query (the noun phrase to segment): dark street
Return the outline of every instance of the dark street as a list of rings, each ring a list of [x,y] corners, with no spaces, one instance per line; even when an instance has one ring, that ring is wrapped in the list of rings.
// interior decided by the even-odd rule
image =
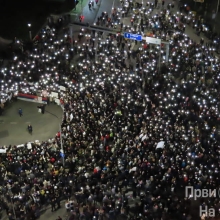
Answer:
[[[47,17],[51,14],[61,13],[67,11],[71,10],[74,6],[74,1],[67,1],[61,0],[57,1],[39,0],[28,1],[26,0],[19,1],[11,0],[1,0],[0,15],[0,25],[1,29],[0,36],[7,39],[12,39],[16,38],[25,40],[29,37],[27,24],[30,23],[32,24],[32,31],[34,36],[37,33],[45,22]]]
[[[22,144],[27,142],[36,140],[45,141],[49,139],[49,138],[53,138],[58,131],[59,127],[59,123],[60,121],[54,115],[58,116],[60,119],[62,116],[62,109],[55,104],[47,105],[45,111],[49,111],[44,114],[39,113],[37,106],[40,104],[30,102],[22,101],[18,100],[17,102],[13,102],[6,107],[4,112],[2,116],[0,116],[0,146],[7,145],[7,146],[11,144],[14,145]],[[31,124],[33,127],[33,134],[31,135],[28,133],[27,128],[28,124]],[[23,111],[23,115],[21,118],[17,112],[20,107]],[[47,113],[51,112],[52,114]]]

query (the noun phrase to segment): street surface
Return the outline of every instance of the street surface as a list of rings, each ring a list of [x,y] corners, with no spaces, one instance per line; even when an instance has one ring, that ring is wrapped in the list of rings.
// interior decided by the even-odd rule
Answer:
[[[51,104],[46,106],[45,111],[49,111],[44,114],[39,113],[37,107],[41,104],[36,103],[18,100],[18,101],[11,103],[6,106],[2,116],[0,116],[0,146],[7,145],[5,146],[12,145],[18,145],[37,140],[41,141],[45,141],[49,139],[49,138],[53,138],[58,131],[62,116],[62,111],[61,107],[55,104]],[[28,124],[31,124],[33,128],[33,132],[32,135],[28,133],[27,128]],[[19,108],[22,108],[23,112],[23,116],[21,117],[19,116],[18,111]],[[58,116],[60,119],[59,121],[54,115]],[[47,113],[51,112],[52,114]]]

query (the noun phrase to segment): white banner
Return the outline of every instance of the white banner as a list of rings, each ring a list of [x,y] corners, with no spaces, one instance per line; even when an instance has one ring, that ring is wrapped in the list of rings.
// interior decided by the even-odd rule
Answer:
[[[59,105],[60,105],[60,99],[55,98],[55,102]]]
[[[149,37],[146,37],[146,42],[149,43],[159,45],[161,44],[161,39]]]
[[[26,145],[22,144],[21,145],[17,145],[17,148],[22,148]]]
[[[30,142],[28,143],[27,144],[27,149],[32,149],[32,143]]]
[[[23,97],[18,97],[17,99],[25,101],[39,103],[43,104],[47,104],[47,102],[42,100],[42,96],[41,98],[40,96],[41,99],[38,98],[40,97],[38,97],[34,99],[27,99]],[[41,101],[40,102],[40,100],[41,100]]]
[[[51,92],[51,96],[55,98],[56,98],[60,97],[58,95],[60,94],[53,92]]]
[[[6,153],[6,149],[0,149],[0,154]]]
[[[42,103],[42,97],[40,97],[38,96],[37,100],[38,98],[38,102]]]

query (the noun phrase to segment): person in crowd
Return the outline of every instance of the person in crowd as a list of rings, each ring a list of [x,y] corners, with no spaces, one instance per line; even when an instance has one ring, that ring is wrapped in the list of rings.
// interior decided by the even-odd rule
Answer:
[[[23,116],[23,112],[21,108],[19,108],[18,113],[21,118]]]
[[[0,82],[2,90],[36,93],[45,90],[49,93],[58,92],[60,104],[63,109],[63,115],[61,129],[52,139],[25,144],[23,148],[12,145],[0,147],[6,150],[6,154],[1,154],[0,174],[2,200],[0,204],[6,209],[9,219],[15,219],[15,216],[25,216],[27,220],[36,218],[39,209],[49,205],[53,213],[60,208],[62,199],[66,201],[65,206],[71,219],[155,219],[171,220],[182,219],[198,219],[199,207],[213,207],[219,217],[219,198],[199,198],[195,201],[193,195],[186,195],[185,190],[189,185],[197,189],[208,189],[213,190],[219,187],[219,144],[220,98],[219,94],[220,70],[219,60],[215,56],[215,43],[211,40],[207,45],[203,37],[198,43],[185,34],[186,15],[175,14],[174,10],[162,10],[159,14],[153,4],[147,3],[145,8],[131,1],[123,1],[121,10],[114,8],[111,15],[104,11],[96,21],[101,26],[116,24],[124,31],[139,34],[145,27],[149,36],[169,41],[169,58],[166,59],[166,45],[152,45],[145,41],[135,43],[119,34],[81,29],[77,35],[80,41],[72,44],[66,32],[61,39],[57,31],[59,24],[51,24],[50,31],[42,30],[37,43],[33,49],[26,51],[0,72],[8,84]],[[125,16],[132,13],[132,27],[121,20],[122,10]],[[202,20],[193,22],[201,28]],[[27,76],[33,80],[27,83]],[[212,39],[216,39],[216,34],[212,34]],[[11,75],[11,72],[24,74]],[[146,12],[138,14],[139,9]],[[61,145],[63,152],[61,156]]]
[[[0,116],[1,116],[3,112],[3,109],[0,105]]]
[[[29,124],[27,128],[29,133],[32,135],[33,130],[32,125]]]
[[[53,196],[54,195],[50,195],[52,196],[51,202],[51,212],[55,211],[56,209],[56,200]]]

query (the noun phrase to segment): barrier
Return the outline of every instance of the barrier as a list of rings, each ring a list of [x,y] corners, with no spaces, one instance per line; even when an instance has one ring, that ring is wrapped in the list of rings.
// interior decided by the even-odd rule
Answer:
[[[18,93],[17,96],[18,99],[20,100],[32,102],[44,104],[47,104],[47,98],[43,97],[41,97],[33,95],[28,94]]]

